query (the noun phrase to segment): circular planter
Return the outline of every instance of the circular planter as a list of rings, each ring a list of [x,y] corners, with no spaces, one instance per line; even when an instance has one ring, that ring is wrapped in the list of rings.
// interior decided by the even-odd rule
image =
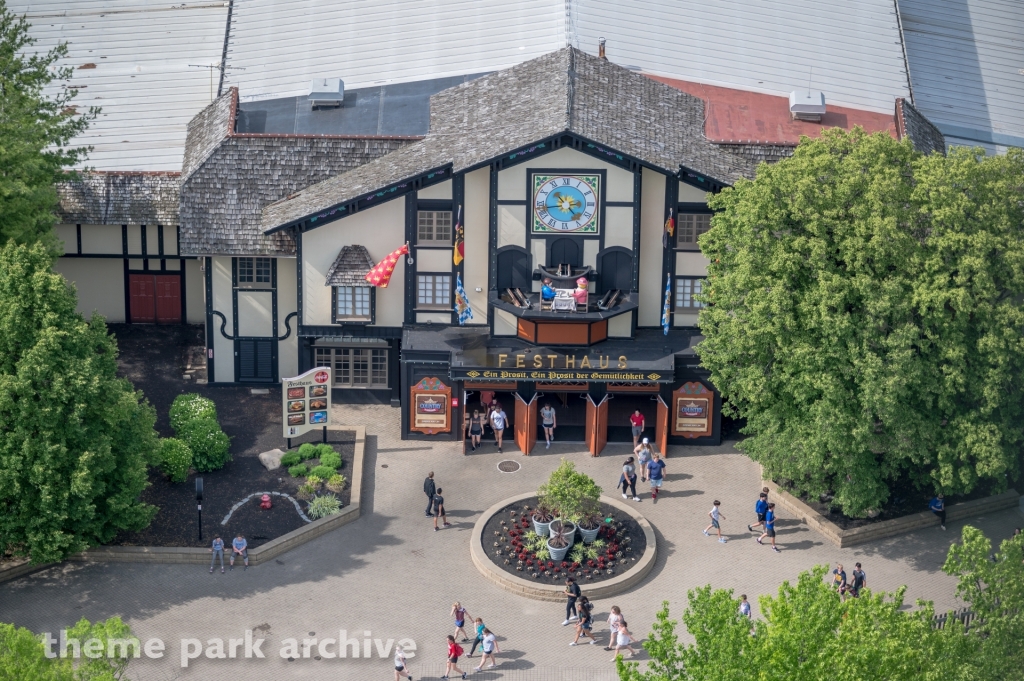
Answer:
[[[591,543],[596,539],[601,528],[600,523],[598,526],[590,530],[579,527],[578,529],[581,535],[583,543],[587,544]]]
[[[569,543],[563,548],[557,548],[552,546],[550,538],[546,544],[552,561],[559,562],[563,561],[566,555],[573,545]]]
[[[474,526],[470,549],[473,563],[483,575],[505,590],[531,599],[555,602],[564,602],[564,585],[556,585],[539,583],[515,576],[499,568],[484,550],[483,533],[488,521],[497,513],[507,506],[536,496],[536,492],[527,492],[498,502],[482,514]],[[591,584],[581,585],[585,594],[591,599],[606,598],[626,592],[641,583],[654,566],[657,550],[655,533],[649,522],[633,508],[615,500],[601,496],[600,502],[631,516],[643,532],[646,544],[643,554],[628,571],[609,579]]]
[[[550,522],[542,523],[536,520],[536,517],[531,517],[533,524],[535,533],[540,536],[549,536],[550,532]]]

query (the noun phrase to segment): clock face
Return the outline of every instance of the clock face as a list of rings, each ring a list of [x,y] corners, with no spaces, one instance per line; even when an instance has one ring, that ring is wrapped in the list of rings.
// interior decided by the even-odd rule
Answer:
[[[533,233],[578,233],[597,234],[599,230],[598,219],[599,209],[600,176],[583,174],[538,174],[532,175],[533,197]]]

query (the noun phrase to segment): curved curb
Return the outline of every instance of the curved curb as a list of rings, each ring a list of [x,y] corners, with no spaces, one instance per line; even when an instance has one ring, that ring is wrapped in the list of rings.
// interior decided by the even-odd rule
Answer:
[[[256,496],[269,495],[274,496],[283,497],[291,501],[297,512],[304,522],[308,523],[312,522],[302,510],[298,501],[291,496],[285,493],[273,491],[264,491],[250,494],[232,506],[228,513],[221,522],[222,526],[226,525],[235,511]]]
[[[510,575],[493,563],[484,550],[482,540],[484,527],[489,519],[505,506],[536,496],[536,492],[529,492],[504,499],[486,510],[474,526],[471,538],[471,557],[475,566],[487,579],[509,592],[537,600],[561,602],[565,599],[563,586],[542,584]],[[613,499],[601,496],[599,501],[629,515],[639,524],[645,535],[646,549],[636,565],[623,574],[587,587],[585,582],[579,583],[586,596],[592,600],[620,594],[631,589],[642,581],[654,566],[657,548],[655,533],[649,522],[632,508]]]

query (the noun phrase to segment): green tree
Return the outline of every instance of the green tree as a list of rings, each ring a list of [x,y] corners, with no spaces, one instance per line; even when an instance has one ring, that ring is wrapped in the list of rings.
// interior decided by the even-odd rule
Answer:
[[[67,631],[67,639],[76,639],[83,654],[75,658],[72,650],[68,657],[61,657],[57,644],[51,643],[49,650],[41,638],[27,629],[0,623],[0,681],[128,681],[124,674],[135,652],[131,645],[139,645],[138,639],[133,636],[129,627],[118,616],[94,625],[84,618]],[[102,643],[101,652],[98,657],[85,657],[82,647],[90,638]],[[56,632],[50,632],[54,639],[60,639]]]
[[[795,585],[784,581],[776,597],[764,596],[758,599],[764,619],[751,622],[738,612],[739,602],[730,591],[705,587],[690,591],[683,620],[695,643],[682,645],[675,631],[677,623],[669,618],[668,606],[665,602],[644,645],[651,659],[645,672],[635,663],[617,662],[621,681],[882,681],[951,681],[972,679],[972,663],[977,643],[965,635],[958,621],[939,631],[932,628],[933,612],[929,603],[912,612],[902,610],[904,588],[892,594],[862,592],[861,597],[843,602],[824,580],[825,566],[801,573]]]
[[[948,155],[922,155],[884,133],[870,135],[833,129],[816,140],[803,140],[791,159],[760,166],[755,181],[741,181],[708,201],[717,213],[699,245],[710,261],[700,317],[703,340],[696,349],[723,397],[724,413],[745,418],[747,437],[739,446],[775,480],[791,480],[797,492],[829,493],[847,515],[860,515],[885,503],[894,480],[909,480],[921,490],[965,494],[987,479],[998,489],[1017,479],[1024,432],[1024,311],[1019,303],[1024,290],[1024,151],[986,157],[978,150],[957,149]]]
[[[970,626],[970,635],[978,638],[982,651],[978,663],[985,679],[1019,679],[1024,668],[1024,534],[1003,541],[993,558],[991,542],[979,529],[965,525],[962,534],[962,543],[951,547],[943,571],[958,578],[957,595],[966,602],[977,618]]]
[[[76,293],[64,278],[51,271],[52,257],[43,245],[23,246],[10,242],[0,250],[0,552],[29,556],[34,563],[54,561],[93,545],[109,542],[119,530],[138,530],[149,524],[157,509],[139,501],[139,495],[147,485],[147,463],[158,463],[158,439],[154,430],[155,412],[129,382],[116,376],[117,346],[99,315],[87,321],[76,311]]]
[[[57,195],[54,186],[58,180],[67,179],[65,171],[85,160],[90,148],[70,146],[72,139],[86,130],[99,111],[95,106],[80,112],[72,103],[78,90],[64,87],[54,90],[52,85],[70,80],[73,70],[70,66],[55,67],[59,60],[67,55],[67,45],[63,42],[42,55],[32,50],[35,40],[29,36],[29,25],[25,17],[20,18],[7,8],[5,0],[0,0],[0,246],[12,239],[19,243],[31,243],[42,240],[52,248],[57,244],[52,232]]]

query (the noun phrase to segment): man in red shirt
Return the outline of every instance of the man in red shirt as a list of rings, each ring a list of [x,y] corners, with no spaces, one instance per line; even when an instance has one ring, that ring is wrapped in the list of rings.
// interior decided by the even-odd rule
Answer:
[[[645,427],[645,419],[638,408],[630,417],[631,426],[634,448],[636,447],[639,439],[642,435]]]

